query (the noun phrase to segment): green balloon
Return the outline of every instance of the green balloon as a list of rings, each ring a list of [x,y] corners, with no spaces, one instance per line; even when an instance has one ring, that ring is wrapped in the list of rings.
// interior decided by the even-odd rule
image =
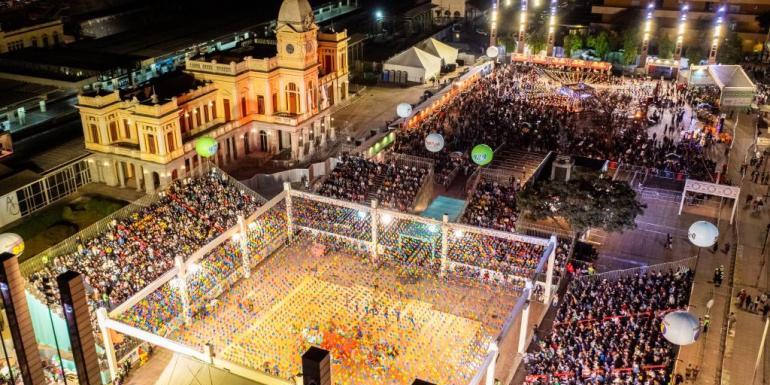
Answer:
[[[471,155],[472,160],[478,165],[483,166],[488,164],[492,161],[493,155],[493,149],[489,146],[485,144],[480,144],[475,146],[472,150]]]
[[[205,136],[200,138],[196,141],[195,146],[196,153],[200,156],[204,158],[208,158],[212,156],[217,153],[218,147],[218,143],[213,137]]]

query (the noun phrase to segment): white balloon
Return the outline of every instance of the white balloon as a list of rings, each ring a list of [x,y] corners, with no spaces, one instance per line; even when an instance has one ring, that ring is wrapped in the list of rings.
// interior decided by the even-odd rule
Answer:
[[[443,148],[445,143],[442,135],[434,132],[429,134],[425,139],[425,146],[429,151],[434,152],[438,152]]]
[[[0,253],[8,252],[17,256],[21,254],[24,251],[25,245],[22,237],[17,234],[13,233],[5,233],[0,235]]]
[[[674,311],[665,315],[662,321],[661,326],[664,338],[673,344],[682,346],[692,344],[698,339],[700,332],[700,323],[697,317],[686,311]]]
[[[406,118],[410,116],[412,113],[412,108],[411,104],[407,103],[400,103],[397,107],[397,115],[402,118]]]
[[[688,231],[688,237],[691,243],[699,247],[710,247],[715,244],[719,235],[719,230],[715,225],[707,221],[697,221],[691,225]]]
[[[497,58],[499,54],[499,50],[498,47],[494,46],[489,46],[486,51],[486,55],[491,58]]]

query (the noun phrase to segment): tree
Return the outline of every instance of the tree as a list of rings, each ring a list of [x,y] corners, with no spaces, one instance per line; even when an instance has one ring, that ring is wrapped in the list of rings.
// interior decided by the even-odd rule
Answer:
[[[594,50],[596,56],[603,60],[604,60],[606,56],[610,50],[610,44],[609,35],[604,31],[602,31],[598,34],[589,36],[586,42],[586,45]]]
[[[564,37],[564,42],[563,44],[565,52],[565,57],[570,57],[578,50],[582,49],[583,45],[583,40],[581,36],[576,34],[569,34]]]
[[[527,35],[527,44],[530,48],[532,54],[537,54],[545,48],[547,43],[547,38],[545,28],[540,27],[542,28],[538,28]]]
[[[658,57],[664,59],[668,59],[673,57],[673,52],[675,48],[675,42],[671,39],[667,33],[662,32],[658,39]]]
[[[640,42],[639,36],[638,29],[634,28],[630,28],[625,30],[624,30],[622,38],[623,60],[623,65],[629,65],[636,62]]]
[[[609,178],[577,178],[568,182],[556,181],[547,181],[529,187],[520,193],[518,198],[519,206],[527,218],[533,220],[553,219],[559,217],[565,219],[576,233],[582,233],[592,228],[599,228],[609,232],[619,232],[636,227],[635,218],[643,213],[647,206],[637,201],[635,192],[627,183],[620,181],[613,181]]]
[[[734,31],[729,31],[720,43],[717,54],[717,62],[721,64],[737,64],[741,62],[743,55],[743,49],[742,51],[743,42],[742,38]]]

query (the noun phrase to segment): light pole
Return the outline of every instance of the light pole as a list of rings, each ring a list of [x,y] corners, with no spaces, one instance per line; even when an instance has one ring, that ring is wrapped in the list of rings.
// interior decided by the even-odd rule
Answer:
[[[676,67],[678,71],[680,65],[677,63],[681,60],[681,56],[683,47],[683,41],[686,28],[687,17],[688,15],[689,5],[686,3],[682,5],[680,12],[679,24],[677,32],[676,45],[674,56],[674,61],[677,62]]]
[[[547,47],[546,54],[548,56],[553,56],[553,50],[555,42],[555,34],[556,20],[558,4],[558,0],[551,0],[550,5],[550,15],[548,27]]]
[[[516,50],[517,48],[517,53],[524,53],[525,37],[527,24],[527,20],[528,0],[521,0],[520,17],[520,23]]]
[[[1,316],[0,314],[0,340],[2,340],[2,347],[5,359],[8,366],[10,381],[11,384],[15,384],[12,365],[7,351],[4,339],[2,336],[2,332],[4,331],[5,327],[5,323],[4,308]]]
[[[498,14],[499,0],[493,0],[492,9],[490,17],[490,41],[489,46],[496,46],[497,28],[497,20]]]
[[[639,64],[642,68],[646,69],[646,62],[648,54],[649,48],[649,42],[652,22],[654,15],[655,8],[654,1],[652,1],[647,4],[645,20],[643,31],[643,36],[641,50],[640,60]]]
[[[726,5],[721,5],[718,10],[713,33],[711,46],[708,59],[708,64],[716,64],[716,60],[722,31],[722,25],[724,21],[726,10]]]

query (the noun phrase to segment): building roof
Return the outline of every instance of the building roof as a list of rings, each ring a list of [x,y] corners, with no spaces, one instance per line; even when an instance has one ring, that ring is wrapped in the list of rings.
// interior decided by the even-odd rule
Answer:
[[[156,95],[159,103],[169,102],[172,98],[182,95],[205,84],[205,82],[197,79],[192,75],[180,70],[176,70],[151,79],[134,87],[120,90],[120,95],[123,100],[133,99],[135,96],[142,104],[153,104],[152,97]]]
[[[419,68],[430,69],[441,66],[441,59],[438,57],[430,54],[416,47],[412,47],[398,54],[385,62],[385,64]]]
[[[54,21],[61,21],[48,16],[49,11],[41,8],[29,7],[24,7],[22,8],[8,11],[0,13],[0,30],[8,32],[47,23]]]
[[[438,8],[438,5],[434,4],[430,2],[419,4],[404,11],[403,16],[407,19],[416,17],[431,12],[433,8]]]
[[[255,45],[242,46],[227,50],[221,51],[216,51],[203,55],[202,60],[209,61],[215,60],[219,63],[226,64],[232,62],[241,62],[246,57],[251,57],[255,59],[271,58],[277,55],[277,46],[274,44],[253,44]],[[201,60],[200,58],[195,60]]]
[[[31,48],[9,52],[0,55],[0,69],[6,72],[68,80],[88,78],[95,73],[100,73],[122,68],[136,68],[142,59],[131,55],[123,55],[100,51],[93,51],[76,49],[69,47],[58,47],[53,49]]]
[[[434,38],[428,38],[415,46],[426,52],[438,57],[442,59],[447,63],[452,63],[456,61],[459,50],[444,43]]]
[[[754,84],[739,65],[711,65],[709,68],[710,72],[714,78],[715,82],[721,87],[742,87],[756,89]]]
[[[309,30],[314,22],[314,16],[312,8],[307,0],[284,0],[280,8],[277,21],[277,29],[285,25],[290,27],[296,31],[305,31]]]

